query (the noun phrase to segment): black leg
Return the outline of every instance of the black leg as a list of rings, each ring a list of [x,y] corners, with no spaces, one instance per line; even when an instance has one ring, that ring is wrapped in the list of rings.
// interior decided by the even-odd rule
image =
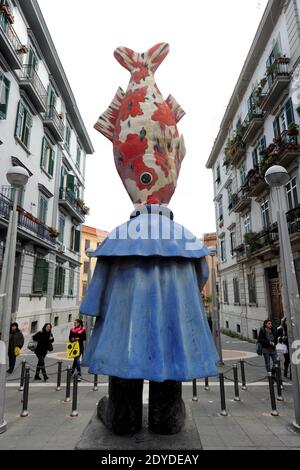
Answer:
[[[179,433],[184,425],[185,417],[185,406],[182,397],[182,386],[181,382],[170,381],[166,381],[162,383],[150,382],[149,389],[149,406],[148,417],[149,429],[154,433],[167,435]]]
[[[126,435],[136,433],[141,429],[142,425],[143,397],[143,380],[132,380],[122,379],[115,377],[109,377],[109,396],[101,399],[98,404],[97,413],[99,418],[100,418],[107,428],[120,435]]]

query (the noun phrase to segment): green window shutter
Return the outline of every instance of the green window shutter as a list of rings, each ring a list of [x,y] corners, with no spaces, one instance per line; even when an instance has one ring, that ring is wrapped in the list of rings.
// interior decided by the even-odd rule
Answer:
[[[70,174],[68,175],[67,176],[67,190],[74,192],[75,180],[75,176]]]
[[[45,137],[43,137],[42,144],[41,159],[40,165],[42,169],[43,167],[44,169],[44,156],[46,141]]]
[[[47,261],[43,259],[36,259],[33,282],[33,293],[47,293],[48,287],[48,281],[49,265]]]
[[[19,138],[21,138],[22,128],[23,117],[24,111],[24,107],[21,101],[20,101],[18,105],[17,114],[16,124],[15,135]]]
[[[75,236],[74,251],[76,251],[78,254],[80,251],[80,245],[81,235],[81,231],[77,230],[75,230]]]
[[[63,295],[65,291],[65,269],[63,268],[61,268],[62,273],[61,276],[61,295]]]
[[[0,119],[6,119],[7,115],[8,102],[9,98],[10,86],[10,82],[0,71]]]
[[[26,111],[25,109],[25,119],[24,128],[23,143],[27,146],[25,147],[29,147],[31,131],[33,121],[32,116],[27,109]]]
[[[286,109],[287,123],[288,127],[290,124],[295,122],[294,112],[293,110],[293,106],[291,98],[290,98],[286,104]]]
[[[52,177],[54,173],[55,154],[55,153],[53,149],[51,149],[50,155],[49,166],[48,172]]]

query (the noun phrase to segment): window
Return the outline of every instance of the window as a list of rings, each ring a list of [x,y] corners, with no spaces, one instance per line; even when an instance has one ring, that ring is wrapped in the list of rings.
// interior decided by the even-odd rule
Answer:
[[[240,324],[238,324],[236,325],[237,333],[241,333],[241,328]]]
[[[270,201],[266,200],[261,204],[262,217],[263,221],[263,228],[266,229],[270,226],[270,217],[269,202]]]
[[[82,297],[84,297],[86,293],[87,289],[87,282],[82,282]]]
[[[222,262],[226,262],[226,246],[225,239],[224,239],[222,240],[221,240],[220,244],[221,256],[221,260]]]
[[[246,166],[244,163],[240,168],[240,173],[241,185],[244,185],[246,180]]]
[[[228,202],[228,208],[229,212],[231,210],[233,206],[232,197],[232,186],[230,185],[227,190]]]
[[[225,325],[226,327],[226,329],[229,329],[229,323],[227,320]]]
[[[57,267],[56,265],[55,276],[55,286],[54,295],[58,296],[62,296],[64,294],[65,284],[65,270],[62,265],[58,265]]]
[[[214,181],[218,184],[220,184],[221,180],[220,165],[218,165],[216,169],[216,181]]]
[[[255,304],[257,303],[256,286],[256,282],[255,273],[251,273],[247,275],[248,283],[249,302],[249,304]]]
[[[226,304],[230,303],[228,301],[228,291],[227,282],[225,279],[223,282],[223,289],[224,303]]]
[[[28,57],[28,65],[32,67],[33,69],[33,70],[37,71],[39,62],[38,56],[35,50],[31,44],[30,44],[29,48]]]
[[[76,229],[76,227],[72,227],[71,232],[71,250],[72,250],[78,253],[80,252],[80,251],[81,231]]]
[[[45,196],[40,193],[39,198],[39,205],[38,218],[44,223],[46,223],[47,217],[48,204],[48,200],[45,197]]]
[[[69,125],[68,126],[67,124],[66,129],[65,144],[68,150],[70,151],[71,141],[71,129]]]
[[[219,219],[220,221],[223,220],[224,216],[223,215],[223,202],[222,198],[221,198],[218,204],[219,214]]]
[[[48,175],[53,176],[54,172],[55,154],[55,152],[52,147],[48,140],[44,137],[43,139],[42,146],[41,163],[41,167]]]
[[[89,272],[89,260],[88,262],[84,262],[84,274],[88,274]]]
[[[234,299],[234,304],[240,304],[240,299],[239,282],[239,278],[234,278],[233,281]]]
[[[54,327],[59,325],[59,318],[57,315],[54,319]]]
[[[38,328],[38,321],[33,321],[31,324],[30,333],[33,334],[37,332]]]
[[[48,289],[49,262],[41,258],[37,258],[35,263],[33,279],[33,285],[32,290],[33,294],[46,294]]]
[[[230,247],[231,257],[234,257],[236,254],[235,250],[236,246],[236,233],[234,232],[230,232]]]
[[[297,182],[297,178],[295,177],[293,177],[286,186],[287,197],[288,201],[288,206],[289,210],[291,210],[295,209],[298,204]]]
[[[65,217],[62,215],[60,215],[59,218],[59,229],[58,227],[59,234],[58,239],[63,245],[64,240],[65,222]]]
[[[71,267],[69,271],[69,284],[68,295],[70,296],[74,296],[74,282],[75,272],[74,268]]]
[[[82,150],[79,144],[77,147],[76,162],[76,166],[79,170],[80,168],[81,162]]]
[[[8,105],[10,86],[10,82],[0,70],[0,120],[2,119],[6,119],[7,115],[7,111]]]
[[[85,250],[89,249],[90,247],[90,240],[85,240]]]
[[[30,137],[32,125],[33,119],[32,121],[32,116],[31,114],[25,105],[20,101],[18,107],[16,126],[15,134],[18,139],[28,148],[29,148],[30,141]]]
[[[72,314],[69,314],[68,317],[68,323],[71,323],[72,321]]]
[[[244,220],[244,227],[245,233],[248,233],[252,231],[251,221],[251,217],[250,213],[249,213],[245,215]]]
[[[55,108],[57,99],[57,97],[53,87],[51,84],[49,84],[48,89],[47,101],[48,109]]]
[[[252,336],[254,340],[257,340],[258,338],[258,334],[257,329],[252,329]]]
[[[294,114],[293,107],[292,99],[290,98],[289,98],[285,106],[286,117],[287,125],[288,126],[293,123],[295,122],[295,118]]]

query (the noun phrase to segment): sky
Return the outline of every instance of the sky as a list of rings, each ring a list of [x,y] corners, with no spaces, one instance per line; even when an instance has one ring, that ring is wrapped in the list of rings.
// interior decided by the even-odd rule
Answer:
[[[176,222],[181,223],[197,236],[216,231],[212,172],[205,167],[222,119],[267,4],[267,0],[216,0],[207,2],[191,0],[153,0],[146,2],[135,0],[112,0],[108,1],[94,0],[39,0],[40,6],[77,102],[78,106],[95,149],[95,153],[87,157],[85,201],[90,208],[90,215],[86,220],[86,224],[100,229],[109,231],[127,220],[134,209],[115,168],[111,142],[92,128],[98,118],[108,107],[119,86],[126,90],[131,76],[114,58],[113,53],[118,46],[125,46],[138,52],[144,52],[159,42],[170,43],[170,53],[155,74],[156,82],[165,99],[171,93],[187,113],[178,125],[179,132],[184,135],[187,152],[182,165],[176,191],[169,205],[174,214]]]

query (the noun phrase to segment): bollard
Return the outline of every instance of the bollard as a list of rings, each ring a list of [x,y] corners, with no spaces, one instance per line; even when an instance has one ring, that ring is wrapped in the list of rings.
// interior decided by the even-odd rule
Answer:
[[[30,375],[29,377],[30,370],[30,366],[26,365],[25,368],[25,376],[24,385],[23,398],[22,403],[23,401],[22,407],[22,411],[20,415],[22,417],[26,417],[29,415],[28,408],[29,388],[29,381]]]
[[[234,382],[234,386],[235,394],[234,401],[240,401],[239,392],[238,375],[238,369],[237,364],[234,364],[233,366]]]
[[[220,390],[221,404],[221,416],[228,416],[228,414],[226,410],[225,391],[224,381],[224,377],[223,373],[219,373]]]
[[[93,391],[98,391],[98,375],[95,374],[94,377],[94,384]]]
[[[78,374],[76,373],[74,373],[73,380],[73,395],[72,406],[72,410],[70,416],[73,417],[77,417],[78,415],[77,406],[78,388]]]
[[[64,402],[70,402],[71,400],[71,379],[72,371],[70,366],[68,366],[67,371],[66,389],[66,396]]]
[[[62,361],[59,361],[58,364],[57,382],[57,384],[56,391],[60,391],[61,389],[61,383],[62,367]]]
[[[276,403],[274,390],[274,386],[271,372],[268,372],[269,387],[270,393],[271,404],[272,408],[271,415],[274,416],[279,416],[279,414],[276,407]]]
[[[284,401],[283,397],[282,396],[282,385],[281,374],[280,361],[278,361],[276,362],[275,371],[276,375],[277,391],[277,401]]]
[[[24,391],[24,385],[26,366],[26,360],[23,360],[22,362],[21,375],[20,382],[19,391]]]
[[[209,383],[209,379],[207,376],[205,379],[205,390],[208,391],[210,390]]]
[[[277,363],[279,368],[279,372],[280,382],[281,390],[284,390],[283,382],[282,378],[281,367],[281,363],[280,359],[277,359]]]
[[[241,367],[241,371],[242,385],[242,390],[247,390],[246,380],[245,369],[245,362],[242,358],[240,362]]]
[[[193,396],[192,400],[194,401],[198,401],[197,390],[197,381],[195,378],[193,381]]]

